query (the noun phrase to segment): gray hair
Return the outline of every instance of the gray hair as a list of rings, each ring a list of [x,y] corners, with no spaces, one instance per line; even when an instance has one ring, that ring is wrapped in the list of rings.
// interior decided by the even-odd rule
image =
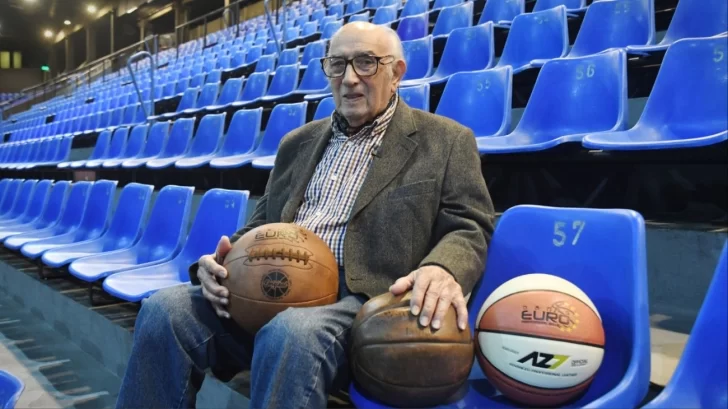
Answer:
[[[400,60],[405,61],[404,52],[401,39],[395,30],[388,26],[384,25],[376,25],[375,27],[380,30],[384,32],[385,36],[389,41],[389,45],[392,50],[391,53],[395,58],[396,62]],[[337,37],[342,29],[339,29],[332,37],[329,41],[328,47]],[[372,23],[364,22],[356,22],[359,24],[366,24],[373,25]],[[328,49],[327,54],[328,56]]]

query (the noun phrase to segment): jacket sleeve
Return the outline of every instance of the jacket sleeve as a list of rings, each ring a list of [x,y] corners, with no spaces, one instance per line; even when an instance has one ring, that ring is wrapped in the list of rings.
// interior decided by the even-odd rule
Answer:
[[[420,266],[435,265],[442,267],[451,274],[461,286],[464,295],[469,294],[483,273],[489,243],[493,233],[494,207],[481,170],[481,164],[474,135],[469,128],[459,133],[452,144],[442,184],[441,200],[439,204],[439,210],[433,230],[433,240],[434,246],[428,255],[421,261]]]
[[[232,244],[249,231],[266,223],[267,217],[267,200],[272,176],[272,172],[266,185],[264,194],[258,200],[250,218],[244,227],[233,234],[230,238]],[[188,271],[191,283],[195,286],[200,284],[198,277],[197,279],[198,262],[194,262],[189,268]]]

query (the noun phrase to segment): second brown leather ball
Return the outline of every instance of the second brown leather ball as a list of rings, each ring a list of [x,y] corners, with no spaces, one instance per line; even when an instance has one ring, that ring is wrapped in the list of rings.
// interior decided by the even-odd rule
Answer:
[[[411,314],[410,309],[411,291],[401,296],[394,296],[389,292],[371,299],[362,307],[355,319],[352,329],[350,360],[353,376],[359,387],[373,398],[389,405],[401,407],[422,407],[433,406],[447,402],[466,382],[474,362],[474,351],[470,329],[461,330],[457,327],[456,310],[451,306],[437,331],[422,327],[418,322],[419,317]]]

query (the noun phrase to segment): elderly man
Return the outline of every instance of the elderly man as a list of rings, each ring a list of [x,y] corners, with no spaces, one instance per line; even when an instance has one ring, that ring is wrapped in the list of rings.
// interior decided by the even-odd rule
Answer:
[[[480,171],[480,163],[472,131],[450,120],[408,107],[395,92],[406,70],[401,42],[393,30],[363,22],[345,25],[332,39],[328,56],[322,60],[322,68],[329,79],[337,110],[330,118],[309,123],[284,137],[265,191],[246,227],[232,236],[232,242],[255,227],[272,222],[295,223],[310,229],[327,242],[340,264],[340,300],[331,306],[289,309],[279,314],[254,336],[246,334],[230,320],[226,310],[228,291],[218,283],[227,273],[220,263],[231,247],[231,241],[223,236],[214,255],[204,256],[191,269],[192,285],[162,290],[144,303],[138,316],[132,353],[117,404],[121,408],[175,408],[192,406],[208,367],[224,381],[245,368],[251,368],[251,408],[324,408],[330,391],[346,385],[348,335],[356,314],[367,298],[389,291],[398,294],[413,290],[412,312],[423,325],[438,329],[445,311],[453,304],[462,330],[468,320],[464,295],[470,292],[482,273],[492,226],[492,204]]]

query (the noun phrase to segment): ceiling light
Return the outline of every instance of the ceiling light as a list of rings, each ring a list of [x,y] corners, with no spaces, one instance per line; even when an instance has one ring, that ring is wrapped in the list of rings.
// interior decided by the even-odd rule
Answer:
[[[69,20],[65,20],[64,23],[64,25],[69,26],[71,25],[71,21]]]
[[[92,14],[97,12],[97,7],[94,5],[93,4],[89,4],[87,7],[87,12]]]
[[[130,9],[127,12],[127,14],[130,14],[137,10],[138,7],[134,7]]]
[[[44,34],[44,37],[49,38],[51,38],[53,36],[53,32],[50,30],[45,30],[43,34]]]

